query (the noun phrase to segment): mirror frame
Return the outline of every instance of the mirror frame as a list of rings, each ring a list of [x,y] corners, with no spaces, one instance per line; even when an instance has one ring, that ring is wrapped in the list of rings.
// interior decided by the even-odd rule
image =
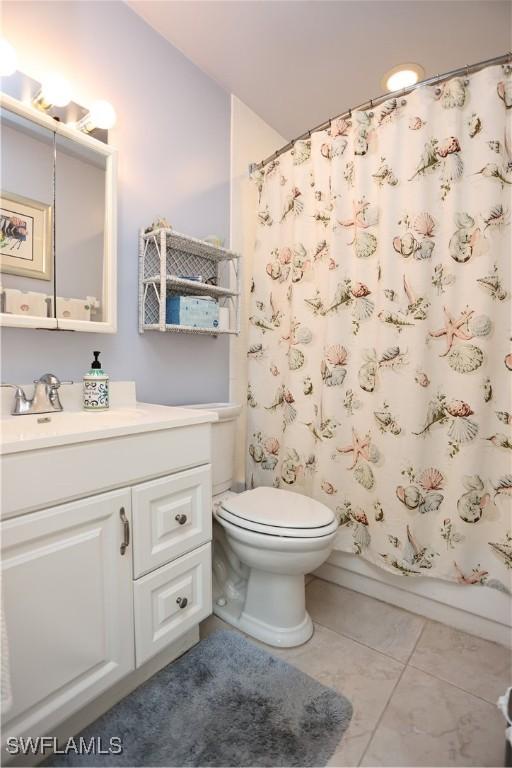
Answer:
[[[98,333],[117,333],[117,149],[71,127],[56,121],[48,115],[27,104],[0,92],[0,108],[13,112],[55,133],[90,149],[105,158],[105,216],[104,239],[102,307],[104,320],[100,321],[77,320],[52,317],[48,318],[0,313],[0,326],[76,331]],[[52,260],[54,252],[52,248]]]

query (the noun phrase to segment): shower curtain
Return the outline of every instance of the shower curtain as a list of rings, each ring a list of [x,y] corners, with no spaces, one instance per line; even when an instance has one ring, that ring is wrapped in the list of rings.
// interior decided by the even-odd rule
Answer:
[[[510,298],[512,151],[512,67],[495,65],[468,77],[454,78],[336,120],[253,174],[260,195],[250,311],[247,486],[269,485],[309,495],[335,509],[341,523],[334,548],[355,553],[395,574],[428,575],[465,584],[484,584],[509,592],[512,563],[511,506],[512,409],[510,399],[512,383],[511,303]]]

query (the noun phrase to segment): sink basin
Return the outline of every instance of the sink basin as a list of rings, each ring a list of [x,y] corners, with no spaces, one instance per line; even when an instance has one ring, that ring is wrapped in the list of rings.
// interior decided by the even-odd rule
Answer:
[[[0,453],[5,454],[101,439],[112,437],[171,428],[214,421],[218,418],[213,412],[141,403],[137,403],[129,407],[120,407],[98,412],[73,411],[34,415],[10,416],[0,419]]]
[[[61,388],[62,412],[12,416],[12,391],[0,389],[0,448],[2,471],[0,514],[2,520],[132,485],[211,462],[211,423],[217,420],[217,412],[137,402],[134,382],[110,381],[110,410],[94,412],[82,410],[82,383],[71,384]],[[30,396],[30,385],[25,390]]]

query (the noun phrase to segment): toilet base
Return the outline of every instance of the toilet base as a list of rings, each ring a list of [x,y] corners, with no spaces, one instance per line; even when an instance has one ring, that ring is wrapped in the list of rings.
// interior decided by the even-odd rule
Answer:
[[[248,578],[239,580],[235,589],[230,581],[230,588],[225,587],[222,593],[214,589],[214,613],[244,632],[270,645],[281,647],[293,647],[307,642],[313,634],[313,624],[305,606],[305,590],[304,577],[301,573],[292,575],[268,572],[254,568],[248,569]]]
[[[294,647],[307,642],[313,634],[313,623],[306,610],[304,573],[317,567],[326,559],[332,544],[332,536],[326,547],[321,541],[321,548],[305,549],[307,543],[299,542],[301,548],[298,552],[290,548],[290,542],[278,541],[279,550],[257,547],[258,537],[231,527],[228,531],[216,521],[213,528],[213,612],[221,619],[251,636],[269,645],[280,647]],[[251,545],[234,536],[250,537]],[[264,543],[268,545],[267,537]]]
[[[295,626],[291,627],[282,627],[270,625],[243,612],[238,617],[236,607],[230,609],[229,601],[223,607],[214,602],[213,613],[222,620],[254,638],[272,646],[287,648],[302,645],[310,639],[314,630],[313,623],[309,615],[306,611],[303,621]]]

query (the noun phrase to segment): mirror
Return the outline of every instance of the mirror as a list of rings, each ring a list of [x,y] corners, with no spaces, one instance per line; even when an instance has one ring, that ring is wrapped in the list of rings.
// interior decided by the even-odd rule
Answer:
[[[2,325],[112,333],[116,331],[116,277],[115,152],[111,147],[1,93],[1,178],[0,261],[0,316]]]
[[[3,110],[0,119],[1,164],[0,259],[1,311],[7,313],[33,319],[34,323],[45,327],[45,321],[52,317],[51,298],[54,292],[53,250],[52,243],[52,218],[54,206],[54,187],[53,178],[55,133],[11,111]]]
[[[55,265],[56,287],[56,318],[102,322],[105,303],[103,295],[104,273],[106,158],[96,152],[65,137],[56,135],[56,234]]]

